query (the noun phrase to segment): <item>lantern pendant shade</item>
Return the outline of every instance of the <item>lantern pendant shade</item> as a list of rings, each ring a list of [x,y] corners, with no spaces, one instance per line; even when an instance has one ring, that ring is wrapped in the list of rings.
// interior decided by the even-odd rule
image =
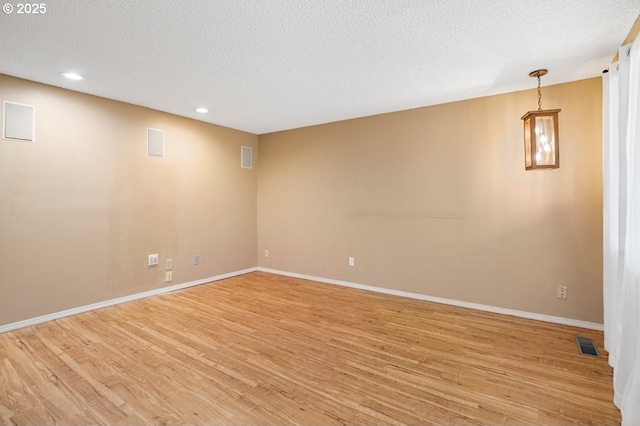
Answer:
[[[560,109],[552,110],[540,110],[527,112],[522,118],[524,122],[525,165],[525,170],[535,170],[554,169],[559,168],[559,151],[558,116]]]

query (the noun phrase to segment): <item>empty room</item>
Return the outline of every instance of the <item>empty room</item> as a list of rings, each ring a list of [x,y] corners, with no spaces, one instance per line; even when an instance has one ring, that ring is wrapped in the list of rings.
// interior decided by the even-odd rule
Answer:
[[[145,425],[149,424],[352,425],[636,425],[640,424],[640,84],[640,2],[636,0],[536,1],[307,0],[63,1],[27,3],[3,0],[0,15],[0,397],[1,425]]]

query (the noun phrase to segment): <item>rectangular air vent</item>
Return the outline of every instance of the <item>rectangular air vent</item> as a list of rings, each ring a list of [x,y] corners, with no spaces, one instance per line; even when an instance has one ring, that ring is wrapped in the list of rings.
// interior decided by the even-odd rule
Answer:
[[[252,169],[252,147],[242,146],[241,149],[241,167],[247,169]]]
[[[575,336],[576,343],[578,347],[580,354],[588,356],[596,357],[600,357],[600,355],[596,345],[593,339],[579,336]]]
[[[30,142],[35,142],[35,107],[33,106],[8,101],[4,101],[3,116],[3,138],[6,139]]]
[[[155,129],[151,128],[147,128],[147,156],[165,157],[165,134],[164,130]]]

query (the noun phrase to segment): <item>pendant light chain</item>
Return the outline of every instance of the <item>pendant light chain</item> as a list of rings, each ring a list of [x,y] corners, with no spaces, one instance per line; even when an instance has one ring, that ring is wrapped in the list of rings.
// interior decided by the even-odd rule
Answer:
[[[537,87],[538,93],[538,111],[540,111],[542,110],[541,91],[541,78],[539,74],[537,77],[538,85],[538,89]]]

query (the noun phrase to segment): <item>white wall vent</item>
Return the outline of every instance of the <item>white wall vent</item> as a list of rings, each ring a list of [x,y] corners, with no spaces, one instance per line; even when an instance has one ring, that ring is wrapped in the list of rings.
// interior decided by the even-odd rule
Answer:
[[[4,101],[3,106],[3,138],[5,139],[29,142],[35,142],[35,107],[31,105],[22,104],[8,101]]]
[[[147,156],[165,157],[165,134],[164,130],[155,129],[151,128],[147,128]]]
[[[242,146],[241,149],[241,167],[247,169],[252,169],[252,147]]]

